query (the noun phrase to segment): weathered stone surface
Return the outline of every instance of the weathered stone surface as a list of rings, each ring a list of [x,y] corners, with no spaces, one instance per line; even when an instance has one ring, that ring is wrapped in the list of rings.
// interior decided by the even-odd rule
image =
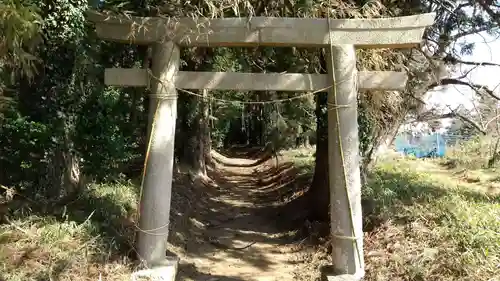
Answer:
[[[174,258],[170,258],[163,261],[155,265],[150,268],[142,270],[132,273],[131,280],[134,281],[175,281],[176,275],[177,273],[178,259]]]
[[[331,235],[334,240],[332,244],[332,261],[336,272],[344,274],[352,274],[358,276],[364,274],[362,216],[361,203],[361,188],[360,165],[357,104],[358,90],[356,84],[356,59],[354,47],[347,45],[336,45],[331,48],[327,48],[327,68],[331,83],[335,86],[328,91],[328,150],[330,197]]]
[[[329,38],[331,34],[334,44],[352,44],[359,48],[406,48],[416,46],[420,43],[425,27],[432,25],[436,15],[432,13],[404,17],[373,19],[330,19],[330,25],[325,18],[298,18],[254,17],[249,20],[245,18],[197,19],[182,18],[177,20],[154,18],[143,18],[135,17],[129,18],[103,15],[95,12],[89,12],[89,19],[96,23],[96,29],[100,38],[108,40],[123,42],[132,42],[136,44],[150,44],[154,42],[171,40],[182,46],[278,46],[325,47],[330,44]]]
[[[195,72],[179,71],[175,79],[175,87],[182,89],[234,90],[247,91],[314,91],[325,90],[331,85],[329,81],[328,75],[324,74],[278,73],[246,73],[224,72]],[[406,87],[407,75],[403,72],[385,71],[362,71],[358,73],[358,88],[361,90],[402,90]],[[150,80],[147,70],[136,68],[110,68],[105,70],[105,82],[107,85],[136,87],[141,86],[147,86]]]
[[[347,274],[345,275],[327,276],[327,281],[360,281],[361,279],[352,275],[347,275]]]
[[[148,132],[150,143],[146,157],[145,170],[141,194],[138,239],[137,247],[139,258],[148,266],[164,260],[166,255],[171,199],[171,193],[173,174],[175,127],[177,115],[177,93],[172,81],[178,70],[180,60],[179,49],[172,41],[155,47],[153,74],[165,82],[152,81],[152,91],[153,95],[150,100]]]

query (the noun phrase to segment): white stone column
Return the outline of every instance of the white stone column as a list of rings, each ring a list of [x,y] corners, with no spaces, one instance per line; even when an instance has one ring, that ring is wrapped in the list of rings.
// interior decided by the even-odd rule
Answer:
[[[151,141],[146,157],[142,194],[140,201],[140,211],[138,241],[137,245],[139,258],[149,267],[165,265],[171,201],[171,193],[173,174],[174,148],[175,129],[177,114],[177,93],[174,81],[179,68],[180,54],[179,48],[173,42],[155,43],[153,50],[153,59],[151,83],[152,91],[150,106],[149,120],[150,136]]]
[[[333,86],[328,93],[328,135],[330,199],[331,233],[333,241],[333,265],[335,273],[344,277],[349,276],[350,280],[360,280],[364,275],[363,243],[361,200],[360,158],[357,113],[357,75],[355,50],[352,45],[335,45],[332,52],[327,48],[326,57],[329,77],[331,77]]]

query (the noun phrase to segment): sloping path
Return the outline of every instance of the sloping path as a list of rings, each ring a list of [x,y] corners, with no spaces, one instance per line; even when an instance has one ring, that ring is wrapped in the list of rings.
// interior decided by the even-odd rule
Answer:
[[[189,229],[190,238],[186,246],[186,258],[191,264],[180,266],[181,276],[180,280],[241,281],[262,281],[295,280],[296,259],[295,253],[297,237],[296,229],[303,223],[305,214],[300,208],[306,183],[299,184],[296,180],[296,171],[292,164],[282,161],[277,168],[274,159],[260,163],[260,161],[215,156],[218,163],[209,174],[217,186],[205,186],[204,198],[197,204],[190,219],[192,224],[197,226]]]

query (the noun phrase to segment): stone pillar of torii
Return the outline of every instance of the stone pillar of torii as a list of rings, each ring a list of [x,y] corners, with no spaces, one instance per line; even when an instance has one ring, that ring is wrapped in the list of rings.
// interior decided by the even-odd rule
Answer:
[[[176,262],[169,262],[166,256],[173,170],[175,125],[177,114],[177,89],[201,89],[255,91],[328,91],[328,148],[329,158],[331,233],[332,238],[334,271],[328,280],[360,280],[364,275],[359,142],[357,116],[357,90],[404,90],[408,78],[403,72],[389,72],[356,71],[355,48],[409,48],[419,46],[425,28],[434,23],[434,13],[394,18],[365,19],[284,18],[266,17],[210,19],[197,19],[183,18],[176,20],[157,18],[121,17],[89,12],[89,19],[96,24],[97,35],[102,39],[126,43],[153,45],[152,69],[125,69],[113,68],[105,70],[105,81],[106,85],[142,87],[150,86],[152,90],[149,118],[150,143],[147,155],[143,188],[140,204],[139,232],[137,245],[139,257],[154,274],[163,275],[164,280],[175,280]],[[230,47],[270,46],[277,47],[317,47],[326,49],[328,74],[204,72],[193,72],[179,71],[181,46]]]

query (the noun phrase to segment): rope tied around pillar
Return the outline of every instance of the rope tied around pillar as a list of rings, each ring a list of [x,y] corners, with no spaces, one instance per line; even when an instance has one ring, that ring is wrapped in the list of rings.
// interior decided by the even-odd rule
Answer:
[[[158,99],[165,100],[175,100],[179,97],[176,95],[163,95],[159,94],[161,95],[155,94],[149,94],[150,97],[154,97]]]
[[[354,241],[359,240],[364,238],[364,235],[358,236],[349,236],[334,234],[330,235],[334,238],[335,238],[339,240],[349,240]]]
[[[135,223],[135,228],[139,231],[150,235],[159,236],[163,236],[168,234],[168,231],[169,223],[167,223],[159,227],[147,230],[142,229],[136,224]],[[162,233],[156,233],[156,231],[163,229],[167,228],[166,229],[168,230]]]
[[[153,74],[152,70],[148,68],[147,71],[148,77],[151,79],[147,79],[148,83],[146,87],[149,91],[151,88],[151,80],[153,80],[159,84],[163,87],[168,88],[166,87],[171,87],[175,88],[175,81],[172,79],[161,79],[157,77]],[[150,93],[149,96],[164,100],[170,100],[177,99],[178,94],[174,95],[166,95]]]
[[[327,110],[334,110],[343,109],[352,108],[358,105],[356,104],[358,103],[342,104],[337,104],[332,102],[328,102],[327,105]]]

